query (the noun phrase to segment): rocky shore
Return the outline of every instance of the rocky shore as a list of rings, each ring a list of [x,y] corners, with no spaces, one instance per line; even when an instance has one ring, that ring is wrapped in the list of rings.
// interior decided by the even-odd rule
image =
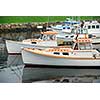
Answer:
[[[45,31],[47,26],[56,25],[56,24],[60,24],[63,22],[55,22],[51,23],[19,23],[5,24],[0,24],[0,38],[5,39],[15,40],[20,41],[24,39],[29,38],[36,35],[37,34],[41,32],[39,31]],[[38,29],[38,26],[42,26],[41,30],[39,27]]]

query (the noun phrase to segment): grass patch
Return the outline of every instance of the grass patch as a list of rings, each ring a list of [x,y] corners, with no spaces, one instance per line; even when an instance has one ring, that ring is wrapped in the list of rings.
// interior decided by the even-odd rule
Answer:
[[[66,17],[68,17],[72,18],[72,16],[48,16],[50,17],[46,16],[0,16],[0,23],[21,23],[34,22],[49,22],[47,21],[51,22],[64,21],[66,20]],[[80,20],[100,20],[100,16],[80,16]],[[73,18],[77,20],[79,19],[79,16],[74,16]]]

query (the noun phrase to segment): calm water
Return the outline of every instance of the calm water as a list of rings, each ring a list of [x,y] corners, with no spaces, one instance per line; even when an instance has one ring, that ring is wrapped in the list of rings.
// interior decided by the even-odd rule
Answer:
[[[6,55],[8,54],[4,51],[0,51],[0,83],[13,83],[26,82],[30,82],[42,80],[52,79],[61,77],[76,78],[82,78],[83,82],[100,82],[99,80],[100,76],[100,69],[61,69],[45,68],[24,68],[24,63],[23,65],[22,57],[19,55]]]

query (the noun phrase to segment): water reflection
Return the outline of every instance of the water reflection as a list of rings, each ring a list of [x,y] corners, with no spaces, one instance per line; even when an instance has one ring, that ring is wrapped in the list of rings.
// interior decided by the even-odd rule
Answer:
[[[12,56],[5,55],[7,54],[4,52],[1,53],[0,51],[0,83],[18,83],[22,82],[22,77],[23,73],[24,65],[22,65],[20,57]]]
[[[31,82],[38,81],[39,83],[39,80],[45,80],[57,78],[63,77],[67,77],[71,79],[72,78],[82,79],[84,81],[76,81],[79,82],[100,82],[100,73],[100,69],[66,69],[62,68],[64,69],[47,68],[24,68],[24,66],[21,55],[7,55],[4,59],[4,56],[0,57],[1,61],[0,59],[0,82],[3,83],[12,83],[27,82]],[[99,80],[97,80],[98,78]]]
[[[7,65],[10,66],[14,66],[17,65],[15,66],[22,65],[23,64],[22,57],[21,55],[8,55],[7,61]]]
[[[92,80],[96,79],[97,76],[99,79],[100,75],[100,70],[96,69],[58,69],[46,68],[42,69],[44,68],[26,68],[24,69],[23,78],[23,82],[29,82],[43,80],[54,79],[62,77],[67,77],[71,78],[72,77],[77,78],[81,78],[85,79],[84,78],[88,80],[89,83],[90,82],[93,82],[91,81],[90,81],[87,79],[92,78]],[[82,81],[84,82],[86,81]]]
[[[23,66],[19,65],[21,66],[16,66],[4,67],[2,68],[1,66],[0,71],[0,83],[18,83],[22,82],[23,68],[25,66]]]

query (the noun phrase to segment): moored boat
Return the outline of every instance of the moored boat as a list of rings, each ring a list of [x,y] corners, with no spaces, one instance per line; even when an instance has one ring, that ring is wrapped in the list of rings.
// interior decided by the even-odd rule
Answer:
[[[42,67],[57,67],[57,68],[61,67],[64,68],[62,67],[66,67],[70,66],[69,67],[73,66],[77,67],[82,66],[90,66],[88,67],[95,66],[100,66],[100,53],[96,50],[92,49],[92,40],[87,38],[81,38],[74,41],[75,42],[73,46],[73,48],[68,47],[64,47],[50,48],[45,49],[41,50],[40,49],[24,48],[22,51],[22,55],[23,61],[26,66],[32,66],[37,67],[35,66]]]
[[[47,48],[53,46],[57,46],[57,42],[55,34],[56,36],[57,32],[49,31],[45,32],[41,32],[40,38],[38,39],[27,39],[20,42],[16,41],[8,40],[6,40],[6,45],[8,53],[9,54],[21,54],[21,48],[24,47],[38,48],[39,50],[39,48],[42,49]]]
[[[93,21],[91,22],[85,22],[84,26],[88,31],[88,33],[93,35],[97,37],[100,37],[100,23],[96,22],[98,21]]]

